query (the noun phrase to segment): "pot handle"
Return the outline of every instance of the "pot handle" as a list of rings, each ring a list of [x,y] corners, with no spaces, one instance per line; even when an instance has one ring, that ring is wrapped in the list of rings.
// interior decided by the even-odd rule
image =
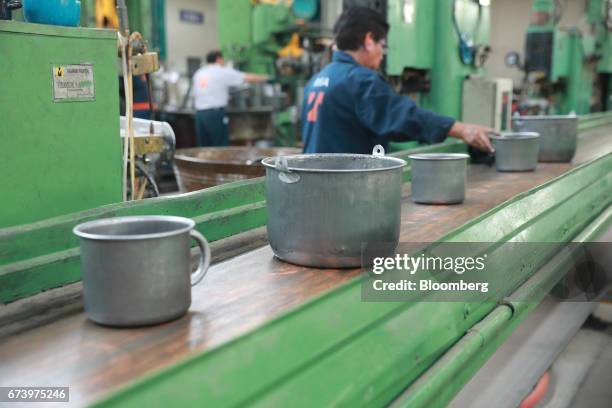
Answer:
[[[381,145],[375,145],[373,149],[372,155],[377,156],[385,156],[385,150],[383,146]]]
[[[279,180],[287,184],[297,183],[300,179],[300,175],[291,171],[288,166],[287,158],[283,156],[277,156],[275,160],[275,167],[279,172],[278,176]]]
[[[207,272],[210,264],[211,257],[211,253],[209,245],[207,241],[204,236],[194,229],[189,232],[191,238],[193,238],[197,243],[200,249],[200,260],[197,268],[195,272],[191,274],[191,285],[194,286],[196,285],[203,279]]]

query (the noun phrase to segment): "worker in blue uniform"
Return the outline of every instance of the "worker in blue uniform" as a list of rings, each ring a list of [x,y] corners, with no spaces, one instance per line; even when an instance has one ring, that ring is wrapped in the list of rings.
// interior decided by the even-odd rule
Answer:
[[[146,119],[148,120],[153,119],[152,116],[151,106],[149,100],[147,80],[145,75],[141,75],[139,76],[133,76],[133,87],[132,85],[133,93],[133,116],[136,118]],[[126,115],[125,111],[126,107],[125,98],[124,81],[122,75],[119,78],[120,102],[120,111],[121,115]]]
[[[302,113],[304,153],[348,153],[371,154],[374,146],[380,144],[386,149],[390,140],[399,141],[414,140],[424,143],[440,143],[448,136],[461,139],[470,145],[485,151],[494,151],[487,134],[492,130],[482,126],[461,123],[449,117],[439,115],[418,107],[410,98],[398,95],[378,71],[386,49],[386,39],[389,27],[383,16],[377,12],[366,7],[354,7],[345,10],[336,23],[334,29],[337,51],[334,52],[332,62],[312,78],[305,89]]]

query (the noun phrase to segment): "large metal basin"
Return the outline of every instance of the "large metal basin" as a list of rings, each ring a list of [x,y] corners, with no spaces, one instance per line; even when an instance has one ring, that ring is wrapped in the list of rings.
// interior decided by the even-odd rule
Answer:
[[[261,163],[261,159],[266,157],[300,153],[298,148],[265,148],[243,147],[210,147],[204,148],[179,149],[175,154],[174,165],[176,177],[181,191],[195,191],[225,183],[264,176],[265,170]]]
[[[539,134],[534,132],[524,132],[512,133],[508,132],[497,136],[491,136],[495,149],[495,161],[497,170],[502,172],[525,171],[533,171],[537,167],[539,146]]]
[[[578,118],[574,115],[568,115],[566,116],[522,116],[513,118],[512,122],[513,130],[520,132],[534,132],[540,134],[539,144],[540,144],[538,160],[542,162],[570,162],[573,158],[575,154],[577,145],[578,123]]]
[[[394,255],[399,237],[401,214],[402,169],[407,163],[403,160],[389,157],[347,154],[284,155],[282,159],[266,158],[262,162],[266,169],[266,185],[268,218],[267,227],[269,242],[276,256],[285,261],[306,266],[326,268],[346,268],[370,265],[374,257]]]
[[[410,155],[412,176],[411,185],[411,197],[414,202],[424,204],[454,204],[463,202],[465,197],[467,173],[467,162],[470,155],[459,153],[429,153],[427,154],[418,154]]]

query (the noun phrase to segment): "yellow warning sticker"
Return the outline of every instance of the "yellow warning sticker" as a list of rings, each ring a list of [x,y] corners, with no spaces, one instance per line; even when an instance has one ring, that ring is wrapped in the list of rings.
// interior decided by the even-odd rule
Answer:
[[[63,77],[64,75],[64,67],[62,66],[56,66],[55,69],[55,76],[58,77]]]

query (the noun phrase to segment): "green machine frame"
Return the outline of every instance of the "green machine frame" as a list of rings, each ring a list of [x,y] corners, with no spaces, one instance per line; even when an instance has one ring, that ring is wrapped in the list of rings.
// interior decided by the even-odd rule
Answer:
[[[0,162],[0,187],[3,194],[0,228],[19,225],[121,201],[122,197],[121,143],[119,135],[119,100],[117,58],[117,37],[114,31],[49,26],[12,21],[0,21],[0,69],[4,74],[0,76],[2,124],[0,143],[3,158]],[[53,67],[83,64],[92,67],[94,98],[75,98],[63,100],[54,99],[53,86],[54,76]]]
[[[426,70],[431,82],[431,91],[420,92],[416,101],[424,108],[459,119],[462,115],[462,92],[464,79],[470,75],[484,74],[484,68],[462,62],[459,49],[460,39],[458,31],[469,38],[475,44],[486,46],[489,42],[490,18],[489,7],[480,5],[472,0],[438,0],[434,1],[420,0],[409,1],[397,0],[388,0],[388,8],[387,17],[391,28],[388,39],[389,49],[387,60],[387,76],[400,77],[406,69]],[[412,4],[411,8],[406,9],[406,4]],[[456,29],[453,20],[457,23]]]
[[[296,19],[292,14],[289,5],[284,2],[277,4],[255,4],[248,0],[218,0],[217,9],[219,25],[219,43],[225,57],[235,62],[242,70],[259,73],[274,75],[275,71],[274,64],[277,57],[277,53],[285,44],[278,43],[273,37],[276,33],[285,32],[290,34],[290,27],[296,28]],[[286,35],[286,39],[290,38]]]

